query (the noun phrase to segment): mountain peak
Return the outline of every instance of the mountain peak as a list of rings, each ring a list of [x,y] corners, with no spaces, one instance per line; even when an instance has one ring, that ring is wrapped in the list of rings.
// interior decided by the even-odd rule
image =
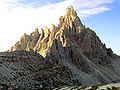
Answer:
[[[73,7],[74,6],[71,6],[66,9],[65,17],[67,20],[68,18],[70,22],[72,20],[73,21],[77,18],[77,14]]]
[[[45,27],[44,31],[42,28],[40,35],[37,29],[29,35],[25,35],[8,51],[11,52],[17,50],[29,50],[33,49],[34,51],[38,53],[43,57],[44,57],[46,61],[49,61],[53,64],[51,65],[60,66],[64,66],[71,70],[72,74],[74,74],[75,80],[77,80],[79,84],[83,85],[87,85],[100,84],[107,83],[116,80],[120,80],[120,74],[119,70],[115,68],[115,66],[114,62],[117,63],[115,60],[117,60],[116,57],[112,51],[112,49],[106,48],[105,44],[103,44],[99,38],[94,31],[93,31],[89,28],[85,28],[73,7],[71,6],[66,9],[66,11],[65,16],[61,16],[59,20],[59,24],[57,28],[53,23],[50,31],[48,27]],[[118,63],[118,65],[116,64],[118,66],[120,66]]]
[[[19,42],[18,42],[9,50],[7,51],[22,50],[26,50],[32,49],[36,51],[44,57],[46,57],[47,53],[50,52],[50,48],[55,45],[53,45],[55,41],[56,40],[57,40],[56,44],[55,44],[58,49],[61,45],[61,47],[65,47],[69,46],[73,45],[73,42],[78,44],[79,48],[83,51],[81,52],[90,59],[93,59],[95,54],[95,52],[97,52],[105,58],[107,57],[107,53],[111,53],[110,54],[113,58],[114,56],[112,52],[112,51],[106,49],[105,51],[103,47],[102,49],[101,52],[96,51],[100,49],[104,46],[103,45],[100,40],[93,31],[87,28],[85,28],[80,20],[80,18],[78,17],[76,12],[72,6],[71,6],[66,9],[65,17],[61,16],[59,20],[59,24],[57,28],[53,23],[50,31],[47,25],[44,30],[42,28],[41,33],[40,35],[37,27],[34,32],[32,32],[30,36],[28,34],[26,38],[24,38],[22,37]],[[107,60],[109,61],[108,57]],[[104,56],[103,54],[104,52]],[[70,44],[71,42],[71,45]]]
[[[65,13],[64,17],[62,16],[59,18],[59,22],[58,26],[59,30],[60,28],[66,31],[68,32],[66,33],[69,33],[74,34],[72,35],[82,32],[80,31],[85,29],[85,28],[81,21],[79,17],[78,17],[76,12],[72,6],[71,6],[66,9],[66,13]]]

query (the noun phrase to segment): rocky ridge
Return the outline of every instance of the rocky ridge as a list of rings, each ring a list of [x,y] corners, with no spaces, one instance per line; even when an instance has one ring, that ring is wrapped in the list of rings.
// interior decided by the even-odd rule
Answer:
[[[112,82],[120,79],[120,72],[119,74],[120,69],[119,64],[120,66],[120,59],[116,54],[115,56],[113,52],[110,48],[106,48],[106,45],[101,42],[101,41],[94,31],[93,32],[90,28],[86,28],[82,23],[77,15],[76,11],[74,10],[72,6],[66,9],[66,12],[64,17],[62,16],[60,17],[58,26],[56,28],[56,26],[52,24],[51,31],[47,26],[44,30],[42,29],[41,28],[41,33],[39,33],[38,29],[37,29],[29,35],[25,34],[24,34],[18,42],[7,51],[11,53],[14,51],[19,50],[25,50],[29,51],[33,50],[35,53],[39,53],[43,58],[46,61],[55,66],[60,67],[66,67],[67,69],[65,70],[70,70],[71,74],[74,79],[74,84],[73,82],[69,85],[86,85],[103,84]],[[72,81],[73,81],[71,77],[69,82],[68,80],[67,84]]]

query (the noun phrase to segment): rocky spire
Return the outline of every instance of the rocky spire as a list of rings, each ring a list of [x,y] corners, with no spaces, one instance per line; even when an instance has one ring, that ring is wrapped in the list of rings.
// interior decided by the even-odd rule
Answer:
[[[110,62],[110,60],[109,56],[113,58],[114,56],[112,50],[105,48],[100,48],[105,46],[100,42],[100,40],[93,31],[89,29],[84,27],[79,18],[76,12],[72,6],[71,6],[67,8],[66,11],[65,15],[60,17],[59,22],[59,24],[57,28],[53,23],[51,26],[51,30],[46,26],[44,30],[42,28],[41,30],[41,34],[39,34],[38,29],[37,27],[34,32],[32,32],[30,36],[26,35],[26,34],[21,38],[19,42],[12,47],[9,51],[19,50],[28,49],[26,50],[33,49],[35,51],[36,51],[44,57],[46,57],[47,53],[50,52],[51,47],[54,46],[58,47],[60,46],[64,48],[72,47],[70,48],[72,49],[73,47],[73,51],[74,51],[74,47],[76,43],[78,48],[79,47],[84,55],[88,58],[92,60],[95,58],[99,58],[101,57],[96,57],[100,55],[105,60],[108,62]],[[56,42],[61,42],[61,44],[59,43],[55,44],[57,45],[52,45]],[[60,51],[59,51],[60,53],[62,52]],[[68,51],[70,54],[69,50]],[[58,51],[57,49],[56,51]],[[68,56],[69,58],[69,55]]]
[[[51,27],[51,31],[50,38],[51,40],[55,37],[56,31],[57,33],[58,28],[54,26],[56,25],[52,24]]]
[[[67,24],[72,21],[74,22],[77,17],[78,17],[76,12],[73,8],[72,6],[71,6],[66,9],[65,18],[64,16],[65,20],[66,25]]]
[[[78,17],[76,12],[72,6],[71,6],[67,8],[66,11],[64,18],[63,16],[60,17],[59,22],[58,28],[62,28],[63,29],[67,28],[67,32],[73,34],[74,35],[76,33],[80,33],[82,29],[83,30],[85,28],[81,22],[79,18],[80,17]]]
[[[48,37],[50,33],[50,31],[48,27],[46,26],[44,31],[45,37]]]

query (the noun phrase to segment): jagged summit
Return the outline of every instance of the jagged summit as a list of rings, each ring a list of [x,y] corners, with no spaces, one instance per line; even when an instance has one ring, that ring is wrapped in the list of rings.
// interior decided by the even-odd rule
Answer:
[[[13,46],[12,46],[10,50],[8,50],[9,52],[17,50],[26,50],[30,51],[28,50],[32,49],[36,51],[37,50],[41,55],[45,57],[47,55],[42,55],[46,53],[46,50],[50,49],[48,48],[51,47],[52,44],[55,39],[58,39],[59,34],[60,36],[60,41],[61,41],[63,46],[66,46],[66,36],[62,34],[65,33],[69,33],[74,35],[74,34],[79,32],[84,28],[78,16],[77,15],[76,11],[74,10],[72,6],[71,6],[67,8],[66,11],[64,18],[63,16],[60,17],[58,27],[56,27],[53,23],[51,29],[51,30],[46,26],[44,30],[42,29],[41,28],[41,33],[40,35],[37,27],[34,32],[32,32],[30,36],[28,35],[24,35],[22,36],[20,41],[18,42]],[[21,42],[22,40],[22,44]]]
[[[87,56],[93,58],[93,55],[95,51],[96,47],[97,48],[103,49],[103,45],[100,40],[93,31],[88,28],[85,28],[83,24],[81,22],[76,12],[72,6],[71,6],[66,9],[66,12],[64,17],[62,16],[60,17],[58,27],[57,27],[53,24],[52,24],[51,30],[46,26],[44,30],[42,29],[40,35],[38,29],[37,29],[33,32],[32,32],[30,36],[28,35],[23,35],[20,40],[20,41],[15,44],[10,50],[8,50],[9,52],[17,50],[28,50],[32,49],[37,52],[44,57],[45,57],[52,45],[55,40],[60,40],[61,43],[63,47],[65,47],[70,44],[69,41],[71,40],[76,42],[81,48],[83,53]],[[110,52],[112,57],[114,56],[112,52],[112,51]],[[101,50],[99,53],[104,51],[105,50]],[[88,55],[88,54],[92,54],[92,55]],[[105,51],[104,55],[106,53]]]
[[[64,18],[62,15],[59,20],[59,24],[58,27],[66,28],[64,27],[69,28],[73,28],[75,26],[76,27],[76,31],[73,32],[78,32],[76,33],[80,32],[80,30],[84,29],[84,27],[79,18],[80,17],[78,17],[76,12],[72,6],[71,6],[67,8],[66,11]],[[69,30],[69,32],[70,32],[70,31]]]
[[[79,18],[80,17],[78,17],[76,12],[72,6],[71,6],[67,8],[66,11],[64,18],[65,22],[65,23],[69,24],[67,23],[74,22],[75,26],[75,27],[79,27],[79,25],[82,29],[83,26]]]
[[[120,74],[118,68],[120,68],[120,67],[116,68],[120,64],[116,64],[118,57],[113,53],[112,49],[108,48],[106,48],[105,44],[103,44],[99,38],[94,31],[93,31],[89,28],[85,28],[85,27],[80,20],[76,12],[72,6],[71,6],[66,9],[66,11],[65,16],[61,16],[59,19],[59,22],[58,27],[53,24],[52,25],[51,29],[50,29],[47,27],[46,26],[44,30],[42,29],[41,28],[41,33],[38,32],[38,29],[37,29],[29,35],[26,35],[26,34],[21,37],[20,41],[17,42],[12,48],[7,51],[10,52],[17,50],[26,50],[28,51],[32,49],[33,50],[38,53],[51,63],[56,66],[64,66],[71,70],[72,73],[74,78],[75,78],[75,83],[77,80],[77,84],[80,85],[85,85],[102,84],[107,83],[120,79]]]

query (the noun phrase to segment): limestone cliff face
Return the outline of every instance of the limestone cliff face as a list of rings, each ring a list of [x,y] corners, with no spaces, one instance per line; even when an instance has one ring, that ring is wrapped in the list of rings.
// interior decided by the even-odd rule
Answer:
[[[74,35],[80,33],[81,30],[85,28],[84,27],[81,22],[78,16],[77,15],[76,11],[74,10],[72,6],[68,8],[67,7],[66,12],[64,18],[62,15],[59,20],[59,24],[57,28],[54,24],[52,24],[51,29],[50,31],[49,29],[46,25],[46,27],[43,31],[43,29],[41,29],[41,33],[40,35],[37,28],[33,33],[32,31],[31,35],[23,35],[19,42],[18,42],[9,50],[8,50],[9,52],[17,50],[28,50],[32,49],[38,52],[43,56],[45,57],[47,55],[45,55],[48,50],[51,46],[54,40],[58,40],[58,38],[59,38],[64,48],[65,46],[66,48],[67,42],[67,38],[65,38],[69,35]]]
[[[17,50],[28,50],[29,52],[29,50],[34,48],[35,47],[38,40],[40,36],[38,29],[35,29],[35,31],[31,33],[31,35],[24,34],[20,39],[20,41],[19,41],[13,46],[8,50],[9,52]]]
[[[61,45],[62,43],[62,47],[68,48],[71,47],[75,46],[74,44],[76,43],[79,47],[77,48],[80,48],[82,53],[89,59],[96,62],[96,63],[100,63],[104,62],[106,63],[110,63],[110,57],[113,58],[114,58],[114,55],[111,49],[107,49],[105,45],[103,45],[99,38],[96,34],[95,32],[88,28],[85,28],[85,27],[81,22],[78,16],[77,15],[76,11],[74,10],[72,6],[66,9],[66,12],[64,17],[62,16],[60,17],[58,27],[57,27],[53,24],[52,23],[51,30],[46,26],[44,30],[42,28],[41,30],[41,34],[39,34],[38,29],[37,29],[29,35],[24,34],[21,38],[20,41],[15,44],[9,51],[22,50],[28,50],[32,49],[37,52],[44,57],[46,57],[46,54],[50,52],[51,51],[49,51],[55,41],[59,42],[58,45],[58,49],[60,44]],[[73,50],[74,52],[74,49]]]
[[[24,37],[23,35],[19,42],[17,42],[9,51],[8,49],[9,52],[17,50],[31,50],[31,49],[37,52],[54,65],[57,66],[64,66],[70,69],[72,73],[76,80],[78,80],[80,86],[81,84],[86,85],[99,84],[108,83],[115,80],[120,79],[120,75],[118,71],[119,71],[115,66],[115,61],[117,57],[110,48],[106,48],[105,44],[103,44],[99,38],[94,31],[93,32],[90,28],[86,28],[81,22],[76,12],[73,8],[72,6],[66,9],[66,12],[64,18],[62,15],[59,19],[59,23],[57,27],[56,26],[52,24],[51,30],[47,27],[45,27],[44,31],[42,28],[40,35],[37,29],[30,35],[26,35],[25,33]]]

